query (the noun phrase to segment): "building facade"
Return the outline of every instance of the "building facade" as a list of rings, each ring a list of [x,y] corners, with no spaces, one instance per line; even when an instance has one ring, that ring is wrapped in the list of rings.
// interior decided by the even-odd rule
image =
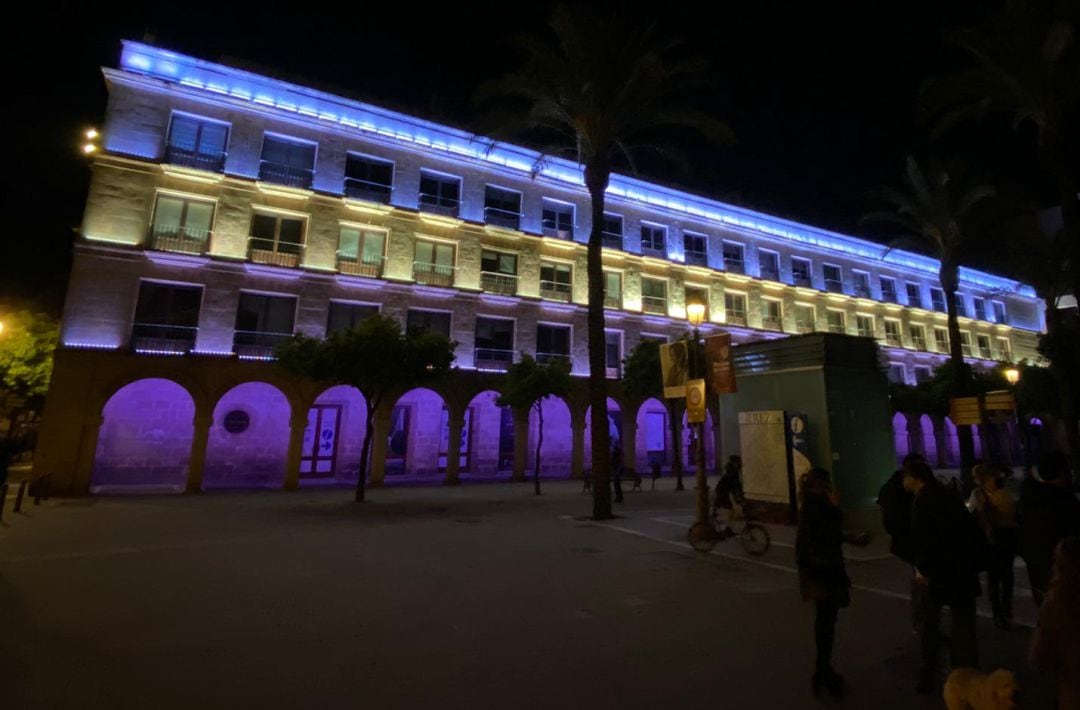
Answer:
[[[523,352],[546,358],[568,357],[577,376],[587,373],[585,243],[592,226],[580,169],[576,164],[362,103],[133,42],[124,42],[119,69],[105,68],[109,99],[73,265],[53,383],[42,425],[37,467],[62,491],[77,493],[123,487],[285,486],[354,480],[366,405],[357,391],[341,387],[324,390],[286,378],[272,362],[275,344],[297,332],[319,337],[379,312],[407,326],[439,330],[458,342],[456,370],[445,383],[406,393],[376,415],[372,476],[376,485],[395,476],[523,476],[531,464],[536,421],[495,404],[502,371]],[[947,358],[944,297],[932,259],[626,177],[612,176],[603,228],[611,428],[637,469],[669,464],[675,445],[661,401],[630,401],[618,388],[621,358],[645,338],[668,340],[684,334],[687,302],[706,304],[705,334],[726,329],[740,343],[822,331],[875,338],[891,378],[914,384]],[[1008,279],[962,268],[960,298],[965,353],[978,365],[1033,358],[1044,315],[1032,288]],[[543,474],[579,475],[589,467],[585,395],[546,403]]]

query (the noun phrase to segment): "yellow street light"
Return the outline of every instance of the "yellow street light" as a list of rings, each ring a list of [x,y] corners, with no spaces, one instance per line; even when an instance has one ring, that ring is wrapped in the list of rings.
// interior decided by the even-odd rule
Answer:
[[[1009,384],[1015,386],[1018,382],[1020,378],[1020,373],[1018,369],[1014,367],[1004,369],[1003,373]]]
[[[696,328],[703,323],[705,314],[705,305],[701,303],[689,303],[686,307],[687,318],[690,324]]]
[[[88,143],[83,146],[82,150],[85,154],[89,154],[93,153],[97,150],[97,146],[92,143]]]

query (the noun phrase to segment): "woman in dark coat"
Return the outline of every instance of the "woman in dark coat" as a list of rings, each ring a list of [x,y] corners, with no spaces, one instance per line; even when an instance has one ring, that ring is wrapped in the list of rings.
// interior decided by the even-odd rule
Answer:
[[[838,698],[843,693],[843,678],[833,669],[831,661],[838,610],[849,605],[851,581],[847,575],[841,546],[844,541],[865,545],[864,539],[846,535],[843,530],[842,516],[837,497],[832,488],[830,472],[822,468],[813,468],[801,478],[799,523],[796,540],[796,555],[802,596],[805,601],[813,601],[816,607],[814,630],[816,646],[816,663],[811,687],[815,695],[825,689]]]

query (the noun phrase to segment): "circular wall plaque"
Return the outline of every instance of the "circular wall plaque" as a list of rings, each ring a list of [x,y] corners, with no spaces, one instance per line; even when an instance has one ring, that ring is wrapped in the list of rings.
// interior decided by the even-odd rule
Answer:
[[[250,424],[250,417],[247,412],[240,410],[232,410],[225,416],[223,424],[226,431],[233,434],[241,433],[247,430]]]

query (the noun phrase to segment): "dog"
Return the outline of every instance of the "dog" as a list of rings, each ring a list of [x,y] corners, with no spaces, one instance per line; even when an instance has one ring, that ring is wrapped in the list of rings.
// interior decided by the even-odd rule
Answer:
[[[999,669],[987,674],[981,672],[973,668],[956,668],[949,674],[944,687],[944,700],[948,710],[1015,710],[1019,688],[1014,674],[1009,670]]]

